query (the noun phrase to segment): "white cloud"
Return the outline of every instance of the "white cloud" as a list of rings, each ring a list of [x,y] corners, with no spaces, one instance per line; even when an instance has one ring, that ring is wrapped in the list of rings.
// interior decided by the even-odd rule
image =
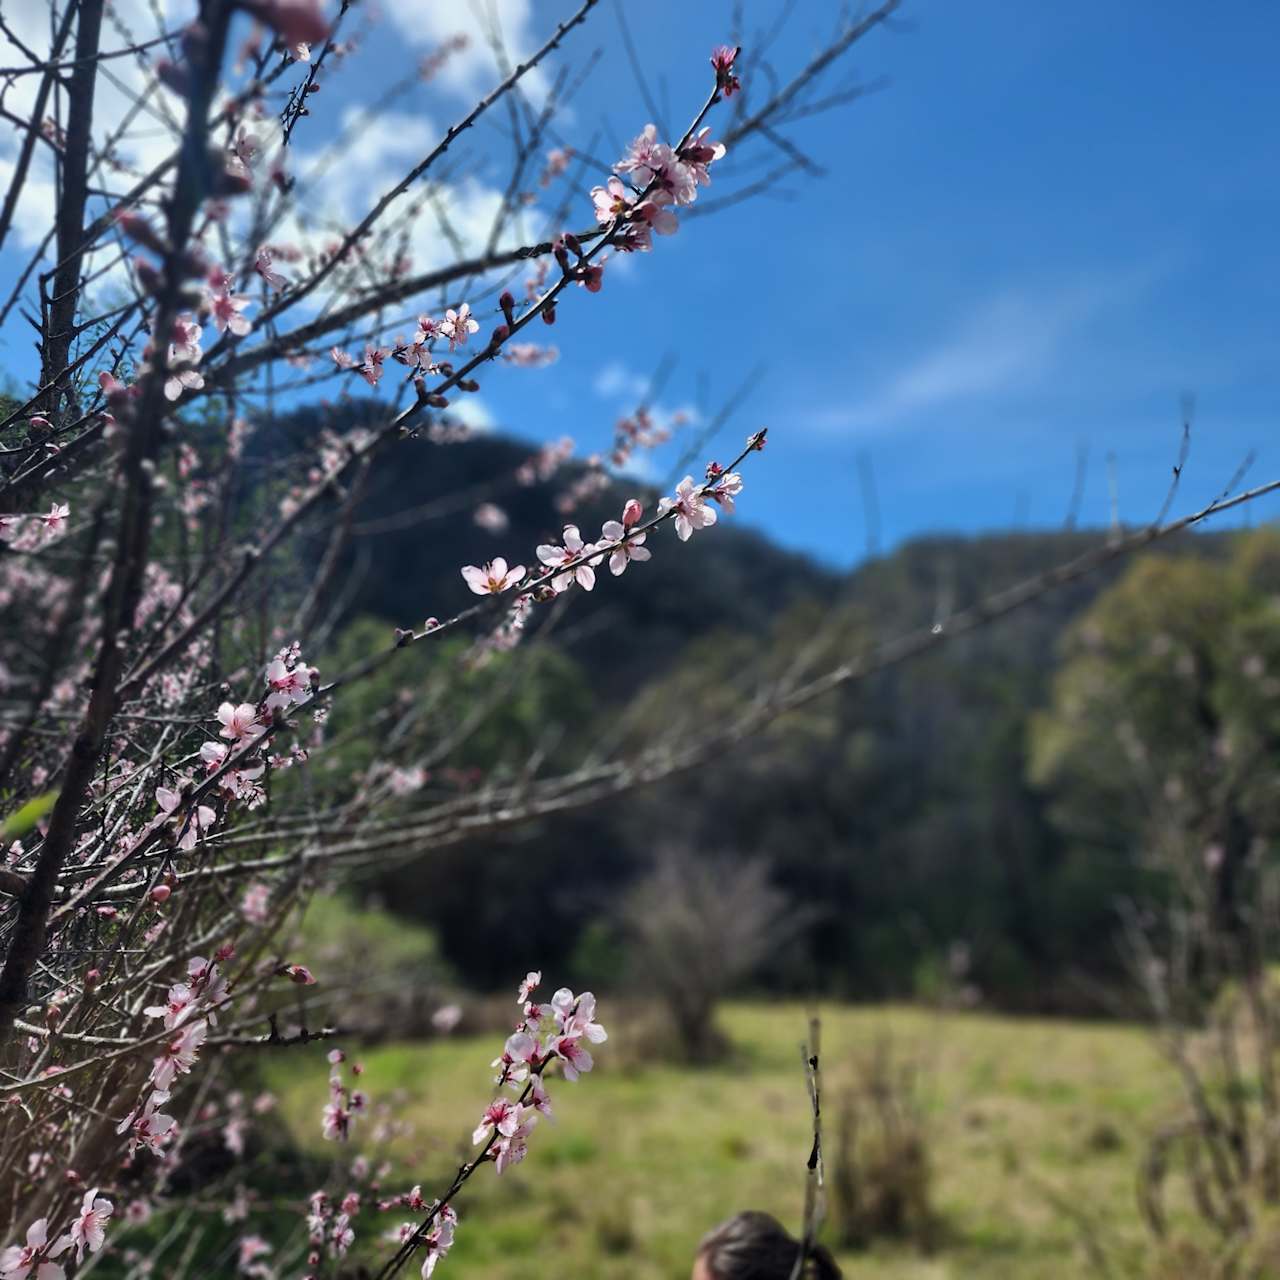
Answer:
[[[601,398],[624,398],[630,400],[636,400],[643,397],[649,386],[650,379],[636,373],[617,361],[610,361],[601,368],[593,381],[593,389]]]
[[[460,33],[469,39],[466,47],[450,56],[432,82],[465,96],[494,87],[500,76],[491,42],[495,35],[499,38],[512,65],[535,52],[545,35],[532,29],[532,0],[474,0],[470,3],[444,0],[429,0],[425,3],[393,3],[388,8],[388,16],[411,42],[428,53]],[[549,87],[548,80],[539,66],[521,80],[523,91],[532,99],[541,102]]]
[[[926,413],[973,399],[1009,395],[1035,387],[1064,366],[1072,341],[1106,310],[1129,303],[1154,277],[1149,269],[1090,280],[1048,290],[1017,289],[1005,291],[975,306],[930,348],[910,359],[863,400],[818,411],[808,420],[819,429],[876,431],[889,428]]]
[[[486,433],[492,431],[496,424],[494,417],[483,400],[474,394],[460,394],[451,398],[447,416],[461,423],[476,433]]]

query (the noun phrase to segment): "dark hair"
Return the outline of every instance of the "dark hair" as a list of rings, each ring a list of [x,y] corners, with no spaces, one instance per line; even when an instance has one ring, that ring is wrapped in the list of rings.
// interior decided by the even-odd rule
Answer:
[[[713,1280],[790,1280],[801,1246],[772,1215],[758,1211],[745,1211],[725,1221],[703,1238],[697,1254],[705,1259]],[[807,1280],[840,1280],[841,1272],[828,1250],[819,1244],[810,1248],[803,1273]]]

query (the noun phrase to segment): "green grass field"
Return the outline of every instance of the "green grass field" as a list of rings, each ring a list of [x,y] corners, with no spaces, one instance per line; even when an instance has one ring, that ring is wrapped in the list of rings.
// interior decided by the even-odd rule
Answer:
[[[933,1202],[942,1220],[939,1245],[928,1254],[908,1243],[878,1242],[865,1252],[840,1251],[849,1275],[870,1280],[1055,1279],[1090,1274],[1081,1236],[1104,1240],[1124,1275],[1143,1275],[1149,1248],[1135,1206],[1135,1173],[1148,1134],[1177,1104],[1177,1088],[1145,1031],[1121,1026],[933,1013],[909,1008],[823,1008],[823,1061],[830,1126],[857,1062],[890,1036],[895,1059],[915,1066],[933,1170]],[[527,1161],[500,1178],[482,1168],[462,1194],[457,1244],[447,1263],[448,1276],[511,1280],[539,1272],[565,1276],[665,1280],[687,1275],[696,1241],[714,1223],[740,1208],[765,1208],[798,1227],[811,1123],[799,1051],[808,1012],[798,1005],[734,1005],[722,1015],[736,1052],[723,1068],[695,1071],[638,1063],[626,1023],[601,1011],[612,1038],[597,1055],[598,1069],[578,1084],[554,1083],[557,1123],[538,1126]],[[372,1097],[400,1099],[416,1133],[392,1145],[407,1182],[421,1181],[426,1194],[446,1183],[490,1094],[488,1065],[497,1043],[488,1037],[379,1048],[362,1056]],[[318,1052],[305,1069],[300,1058],[273,1064],[271,1084],[281,1093],[284,1118],[303,1144],[319,1149],[319,1111],[325,1100],[325,1068]]]

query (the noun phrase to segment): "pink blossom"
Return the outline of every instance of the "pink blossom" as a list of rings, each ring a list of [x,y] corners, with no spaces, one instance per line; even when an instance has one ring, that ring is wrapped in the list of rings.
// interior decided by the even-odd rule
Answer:
[[[582,1046],[578,1037],[565,1035],[555,1038],[549,1047],[553,1054],[562,1059],[564,1077],[570,1081],[576,1081],[581,1073],[588,1073],[593,1068],[593,1059],[590,1053]]]
[[[330,350],[330,355],[333,360],[339,369],[351,369],[356,367],[359,362],[347,352],[334,345]]]
[[[288,279],[273,269],[273,255],[267,247],[261,247],[255,256],[254,269],[267,285],[274,289],[282,289],[288,285]]]
[[[394,768],[388,779],[388,786],[393,795],[400,796],[408,795],[420,790],[425,784],[428,776],[427,771],[420,766]]]
[[[193,810],[181,811],[182,799],[181,794],[163,786],[155,789],[155,800],[163,812],[173,816],[180,830],[177,848],[186,851],[193,849],[201,833],[212,828],[216,820],[216,813],[212,808],[198,804]]]
[[[264,677],[271,692],[266,701],[268,709],[283,708],[306,701],[311,692],[312,669],[301,662],[290,669],[281,656],[276,656],[265,670]]]
[[[488,1106],[473,1134],[473,1143],[479,1145],[488,1141],[495,1133],[500,1137],[510,1136],[515,1133],[520,1123],[520,1110],[519,1105],[505,1098],[499,1098]]]
[[[533,1078],[530,1089],[530,1104],[534,1110],[550,1119],[554,1120],[550,1097],[540,1076]]]
[[[208,1022],[202,1019],[185,1025],[166,1046],[160,1057],[155,1058],[150,1078],[157,1090],[167,1091],[177,1075],[189,1073],[208,1033]]]
[[[667,206],[671,197],[664,192],[658,191],[636,208],[636,215],[656,233],[662,235],[673,235],[678,229],[678,218]]]
[[[535,1038],[525,1030],[518,1030],[506,1039],[502,1054],[490,1064],[499,1072],[495,1077],[495,1083],[505,1084],[522,1081],[528,1076],[532,1067],[539,1062],[538,1044]]]
[[[707,496],[716,501],[727,513],[732,514],[735,506],[735,500],[743,488],[743,483],[741,474],[734,472],[724,474],[717,479],[708,492]]]
[[[141,1199],[133,1199],[125,1206],[124,1219],[129,1225],[136,1226],[144,1225],[151,1219],[152,1211],[150,1204],[146,1201]]]
[[[247,887],[241,901],[240,910],[243,917],[251,924],[264,924],[268,918],[270,897],[269,887],[265,883],[257,882]]]
[[[361,375],[370,386],[376,386],[382,376],[384,359],[388,353],[385,349],[377,348],[371,344],[367,344],[363,363],[359,366]]]
[[[463,1015],[463,1009],[458,1004],[446,1004],[435,1010],[431,1017],[431,1022],[434,1029],[442,1035],[446,1035],[453,1031],[461,1022]]]
[[[219,706],[216,717],[223,727],[219,736],[236,741],[252,740],[265,732],[265,726],[258,722],[257,709],[250,703],[235,705],[225,701]]]
[[[117,1135],[131,1131],[130,1152],[140,1146],[159,1155],[167,1142],[176,1135],[177,1123],[174,1118],[157,1110],[169,1100],[169,1093],[157,1089],[149,1094],[144,1105],[127,1116],[116,1128]]]
[[[261,151],[261,141],[257,136],[248,132],[242,124],[238,130],[231,147],[232,156],[228,166],[242,176],[248,177]]]
[[[552,998],[552,1005],[564,1035],[576,1037],[585,1035],[592,1043],[603,1043],[608,1039],[606,1030],[595,1020],[596,998],[592,992],[584,992],[575,999],[572,992],[566,988],[561,988]]]
[[[111,1200],[99,1196],[96,1188],[85,1191],[79,1215],[72,1224],[69,1235],[63,1237],[55,1247],[60,1252],[65,1242],[73,1247],[77,1262],[82,1261],[86,1252],[92,1254],[99,1252],[105,1241],[105,1224],[112,1214],[114,1205]]]
[[[622,574],[631,560],[642,562],[651,559],[651,552],[642,545],[645,541],[646,536],[643,532],[626,539],[626,531],[620,522],[611,520],[604,523],[602,527],[602,540],[606,542],[620,542],[619,546],[614,549],[609,558],[609,567],[612,574],[617,576]]]
[[[531,994],[540,984],[542,980],[542,971],[529,971],[518,987],[517,1003],[524,1004],[529,998]]]
[[[164,395],[170,401],[175,401],[180,398],[184,390],[201,390],[204,385],[203,377],[197,371],[189,369],[184,369],[171,372],[164,385]]]
[[[687,169],[695,187],[699,185],[710,185],[709,165],[722,158],[727,152],[723,144],[710,138],[710,127],[706,126],[681,150],[681,160]]]
[[[494,1160],[496,1173],[501,1174],[507,1168],[522,1161],[527,1153],[527,1139],[537,1120],[537,1115],[533,1108],[518,1104],[515,1108],[516,1125],[509,1134],[501,1134],[495,1139],[489,1153]]]
[[[63,1280],[64,1272],[63,1267],[47,1261],[48,1257],[64,1250],[66,1246],[61,1241],[51,1249],[47,1244],[48,1223],[46,1218],[39,1218],[28,1227],[25,1246],[10,1246],[0,1253],[0,1276],[17,1280]]]
[[[717,511],[706,502],[705,497],[694,483],[692,476],[686,476],[677,487],[675,497],[663,497],[659,502],[659,513],[664,514],[672,509],[676,512],[675,521],[677,536],[683,541],[687,541],[695,529],[708,528],[717,522]]]
[[[249,1235],[239,1240],[238,1253],[238,1261],[239,1269],[246,1274],[270,1275],[269,1269],[262,1267],[258,1260],[271,1253],[271,1245],[261,1237],[256,1235]]]
[[[163,1018],[165,1029],[172,1030],[179,1026],[196,1006],[197,997],[186,983],[177,983],[170,986],[164,1005],[151,1006],[144,1009],[145,1016],[155,1018]]]
[[[499,534],[505,531],[509,525],[509,518],[504,510],[493,503],[485,502],[478,505],[473,514],[473,520],[476,525],[492,533]]]
[[[599,224],[605,225],[628,215],[634,202],[634,197],[622,181],[615,176],[611,176],[605,186],[592,187],[591,194],[595,208],[595,215]]]
[[[547,153],[544,169],[540,179],[540,185],[546,187],[567,169],[574,153],[572,148],[554,148]]]
[[[625,503],[621,522],[624,527],[629,529],[639,522],[643,513],[643,506],[637,499],[632,498]]]
[[[669,145],[658,140],[656,124],[649,123],[640,134],[630,143],[626,154],[615,166],[619,173],[632,173],[637,186],[646,187],[674,161],[674,155]]]
[[[40,518],[45,528],[53,532],[60,531],[69,513],[69,504],[63,504],[53,503],[48,513]]]
[[[556,594],[565,591],[575,582],[585,590],[592,590],[595,583],[595,573],[591,563],[598,563],[599,556],[595,561],[589,561],[596,548],[591,544],[584,544],[577,526],[569,525],[564,527],[563,538],[564,545],[560,547],[544,544],[537,547],[536,552],[539,560],[549,568],[566,570],[552,579],[551,585]]]
[[[717,88],[725,98],[729,98],[741,88],[740,81],[734,71],[734,65],[740,52],[740,48],[723,45],[713,49],[710,60],[716,74]]]
[[[590,292],[597,293],[602,289],[604,268],[608,255],[602,254],[590,263],[584,262],[578,269],[578,284]]]
[[[421,1270],[422,1280],[429,1280],[438,1262],[446,1256],[453,1245],[457,1220],[457,1214],[449,1204],[439,1208],[434,1224],[422,1239],[425,1254]]]
[[[283,972],[294,983],[300,985],[315,985],[317,981],[306,966],[298,964],[292,964],[284,967]]]
[[[350,1112],[338,1102],[332,1101],[323,1108],[322,1123],[322,1135],[326,1140],[337,1141],[346,1141],[349,1135],[350,1123]]]
[[[461,574],[472,592],[479,594],[499,594],[516,585],[524,576],[526,571],[524,565],[518,565],[509,569],[504,558],[497,557],[482,568],[474,566],[464,566],[461,570]]]
[[[440,333],[448,339],[451,351],[466,343],[470,335],[479,331],[479,324],[471,315],[468,303],[464,303],[456,310],[448,309],[439,327]]]
[[[236,337],[248,334],[252,328],[251,322],[240,313],[252,300],[245,295],[236,295],[229,292],[221,292],[211,297],[210,304],[214,326],[220,332],[229,332]]]

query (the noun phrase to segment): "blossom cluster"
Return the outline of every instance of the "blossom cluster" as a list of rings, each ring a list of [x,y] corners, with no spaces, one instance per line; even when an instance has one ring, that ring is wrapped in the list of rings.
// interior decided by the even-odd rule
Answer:
[[[480,327],[468,304],[463,302],[456,308],[448,308],[441,320],[425,313],[418,317],[416,330],[411,339],[398,338],[391,347],[380,347],[372,343],[366,344],[363,359],[358,359],[335,345],[329,355],[338,369],[355,371],[372,387],[376,387],[382,378],[386,359],[390,357],[409,368],[415,376],[450,374],[453,368],[446,362],[437,362],[435,358],[436,344],[441,341],[447,342],[450,354],[466,345]],[[524,362],[535,363],[535,359],[529,358]]]
[[[218,786],[226,802],[239,802],[250,810],[266,801],[262,780],[268,765],[277,768],[286,767],[303,756],[261,755],[257,744],[271,724],[276,713],[284,714],[310,697],[317,671],[302,661],[296,643],[279,651],[262,674],[267,691],[258,703],[221,703],[215,715],[222,741],[206,740],[197,754],[207,776],[219,773]],[[156,806],[170,819],[175,832],[174,844],[179,851],[189,851],[213,828],[218,815],[210,805],[190,803],[185,796],[192,779],[181,777],[175,787],[158,786],[155,791]],[[237,762],[237,768],[224,768],[232,758]]]
[[[593,1059],[584,1042],[599,1044],[608,1040],[605,1029],[596,1020],[596,999],[590,991],[578,995],[562,987],[546,1003],[535,996],[543,978],[540,971],[530,971],[520,985],[516,996],[522,1012],[499,1057],[491,1064],[496,1070],[495,1083],[513,1095],[500,1094],[483,1112],[471,1138],[480,1151],[459,1175],[462,1181],[483,1163],[491,1162],[499,1174],[526,1158],[530,1136],[539,1117],[552,1118],[551,1100],[545,1082],[547,1071],[557,1063],[566,1079],[573,1081],[592,1069]],[[407,1195],[380,1203],[382,1210],[403,1204],[427,1216],[416,1226],[406,1222],[394,1236],[405,1249],[422,1249],[421,1276],[427,1280],[453,1244],[458,1218],[448,1199],[426,1203],[418,1186]]]
[[[63,1266],[51,1260],[71,1252],[77,1265],[88,1255],[99,1253],[104,1244],[106,1224],[113,1212],[113,1201],[99,1196],[97,1188],[90,1188],[84,1194],[79,1212],[63,1235],[50,1243],[48,1218],[42,1217],[31,1223],[23,1245],[10,1246],[0,1253],[0,1277],[12,1280],[64,1280],[65,1272]]]
[[[711,527],[717,520],[717,507],[731,514],[743,484],[741,475],[710,463],[705,482],[698,485],[690,475],[683,478],[672,495],[660,498],[655,519],[642,527],[643,507],[637,498],[628,499],[618,520],[604,521],[598,541],[587,543],[577,525],[565,525],[560,544],[540,544],[535,550],[542,569],[531,571],[522,564],[511,565],[500,556],[482,566],[466,565],[459,571],[470,590],[478,595],[501,594],[515,588],[531,588],[535,583],[551,595],[561,594],[576,585],[589,592],[595,587],[596,571],[606,560],[613,576],[622,575],[631,561],[644,562],[652,557],[645,543],[649,526],[668,517],[673,520],[678,539],[686,542],[695,530]]]
[[[679,229],[676,208],[695,203],[700,186],[710,185],[709,166],[726,154],[725,146],[710,137],[710,129],[706,126],[675,148],[658,138],[657,126],[650,122],[630,144],[625,155],[614,165],[615,173],[602,185],[591,190],[597,224],[618,229],[613,241],[622,252],[649,251],[652,247],[652,235],[672,235]]]
[[[18,514],[0,515],[0,542],[6,543],[14,551],[32,552],[40,550],[59,539],[65,531],[70,511],[69,504],[53,502],[48,513],[41,515],[28,515]]]
[[[344,1141],[349,1140],[353,1118],[365,1114],[368,1106],[368,1097],[363,1091],[347,1085],[343,1078],[342,1067],[347,1058],[341,1050],[334,1049],[327,1056],[331,1068],[329,1080],[329,1101],[324,1107],[322,1119],[322,1132],[325,1140]],[[363,1066],[354,1061],[350,1066],[351,1076],[356,1079],[363,1073]]]
[[[217,1011],[230,1000],[229,986],[219,967],[235,953],[230,944],[219,949],[212,959],[193,957],[187,965],[187,980],[170,985],[164,1003],[144,1008],[146,1017],[161,1020],[165,1033],[173,1033],[163,1041],[138,1104],[116,1127],[117,1134],[128,1135],[128,1154],[144,1149],[159,1156],[178,1135],[177,1120],[160,1110],[169,1100],[176,1077],[191,1072],[211,1026],[216,1025]]]

